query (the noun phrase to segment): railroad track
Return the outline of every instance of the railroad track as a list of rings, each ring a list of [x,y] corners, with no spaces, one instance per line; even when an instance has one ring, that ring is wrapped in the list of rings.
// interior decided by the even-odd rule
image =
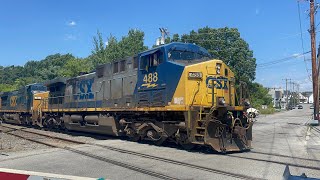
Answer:
[[[138,172],[158,178],[168,180],[178,180],[179,178],[172,177],[164,174],[149,170],[141,168],[140,167],[125,163],[113,160],[100,156],[90,153],[83,151],[70,147],[70,145],[83,144],[85,144],[85,142],[77,141],[60,137],[55,136],[38,132],[32,131],[25,128],[17,128],[1,125],[10,130],[4,131],[2,131],[2,132],[34,142],[38,143],[52,147],[64,149],[72,152],[92,158],[109,163],[122,167]],[[56,143],[53,143],[49,141],[44,141],[40,138],[35,136],[40,136],[48,138],[46,140],[50,139],[54,139],[59,140],[60,144]],[[61,141],[63,141],[69,143],[69,145],[61,145]],[[16,133],[18,132],[29,133],[29,136],[28,134]],[[30,134],[35,135],[37,135],[31,137]]]
[[[195,169],[203,171],[235,178],[253,180],[258,180],[263,178],[258,178],[246,175],[235,173],[207,167],[188,163],[174,160],[156,156],[151,155],[137,152],[119,148],[116,148],[111,146],[85,142],[82,141],[72,140],[51,135],[42,133],[43,132],[37,132],[28,128],[17,128],[15,129],[25,132],[32,133],[37,135],[44,136],[49,138],[58,139],[62,141],[69,141],[75,144],[86,144],[99,147],[113,151],[117,152],[136,156],[149,159],[163,162]],[[167,175],[152,171],[140,168],[136,166],[121,162],[113,160],[100,156],[73,148],[69,146],[57,146],[49,144],[44,144],[52,147],[56,147],[65,149],[82,155],[96,159],[116,165],[155,177],[163,179],[178,179],[180,178],[172,177]],[[38,140],[31,139],[32,142],[38,142]],[[8,127],[14,129],[16,128]],[[4,126],[7,127],[9,126]],[[23,138],[25,137],[20,137]]]

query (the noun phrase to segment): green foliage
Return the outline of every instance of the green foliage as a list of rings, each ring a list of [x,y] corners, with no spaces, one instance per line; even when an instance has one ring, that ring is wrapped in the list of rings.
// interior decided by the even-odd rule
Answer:
[[[251,103],[252,107],[259,109],[261,109],[261,105],[266,105],[269,107],[271,104],[272,106],[272,98],[268,93],[268,89],[263,87],[261,84],[257,83],[253,82],[255,83],[247,83],[248,87],[250,98],[249,96]]]
[[[298,94],[296,93],[292,93],[291,96],[291,98],[290,98],[288,103],[290,106],[294,106],[300,103],[298,103],[299,101]],[[290,97],[290,95],[288,96]]]
[[[275,113],[275,109],[271,107],[272,108],[262,109],[261,108],[260,113],[263,114],[271,114]]]
[[[77,76],[82,72],[88,73],[89,72],[93,69],[93,65],[91,61],[88,59],[78,59],[74,58],[74,59],[69,60],[63,67],[59,72],[60,76],[67,77],[73,77]]]
[[[71,60],[76,58],[70,54],[61,55],[61,54],[48,55],[44,60],[38,61],[29,61],[23,66],[16,66],[0,67],[0,92],[9,91],[20,88],[31,83],[42,82],[53,79],[57,77],[61,76],[60,71]]]
[[[92,63],[95,65],[97,65],[104,62],[107,62],[106,58],[106,54],[105,47],[103,40],[102,35],[98,30],[97,32],[97,36],[95,36],[93,37],[93,41],[94,49],[92,50],[92,54],[90,58],[92,59]]]
[[[119,42],[113,35],[109,36],[107,40],[107,44],[105,47],[104,42],[102,35],[98,30],[97,35],[98,36],[93,37],[93,41],[94,47],[92,54],[92,55],[88,58],[92,60],[94,66],[105,63],[109,62],[130,56],[132,56],[147,49],[147,48],[144,44],[144,32],[138,30],[134,30],[130,29],[127,35],[128,36],[123,36]]]
[[[172,42],[175,41],[193,43],[203,47],[208,50],[210,54],[212,54],[214,58],[223,60],[235,73],[235,75],[237,82],[241,81],[248,82],[252,82],[255,78],[256,64],[256,60],[253,56],[253,51],[249,47],[248,43],[240,37],[240,34],[237,28],[212,28],[208,27],[200,28],[197,31],[193,30],[188,34],[184,34],[180,36],[178,34],[174,34],[172,40],[168,39]]]
[[[7,84],[0,84],[0,92],[5,92],[12,91],[16,89],[13,85]]]

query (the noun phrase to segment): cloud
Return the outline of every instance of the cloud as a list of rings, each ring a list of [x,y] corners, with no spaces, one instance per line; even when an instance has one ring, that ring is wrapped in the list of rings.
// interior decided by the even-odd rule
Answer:
[[[77,38],[75,35],[71,34],[66,34],[65,36],[65,40],[76,40]]]
[[[260,14],[260,9],[258,8],[255,9],[255,14],[258,15]]]
[[[304,54],[296,53],[295,53],[291,55],[294,56],[292,57],[299,58],[304,56]]]
[[[66,24],[69,26],[76,26],[78,24],[74,21],[70,21]]]

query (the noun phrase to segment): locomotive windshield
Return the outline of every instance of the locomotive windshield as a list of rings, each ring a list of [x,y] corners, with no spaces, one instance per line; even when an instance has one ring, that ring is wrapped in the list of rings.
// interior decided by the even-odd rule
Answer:
[[[209,60],[210,59],[210,55],[206,53],[204,53],[200,51],[193,51],[187,50],[171,49],[168,53],[168,57],[169,61],[176,61],[182,63],[187,63],[187,64],[200,62]]]

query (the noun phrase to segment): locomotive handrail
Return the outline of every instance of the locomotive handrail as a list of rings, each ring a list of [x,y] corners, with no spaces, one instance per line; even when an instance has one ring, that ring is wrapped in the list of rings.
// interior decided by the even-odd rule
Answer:
[[[200,85],[200,83],[201,82],[197,81],[197,86],[198,88],[196,92],[195,93],[196,86],[193,90],[193,94],[194,94],[191,102],[190,103],[192,107],[193,105],[196,94],[199,92],[200,87],[199,89]]]
[[[200,103],[201,107],[202,105],[204,97],[208,94],[206,93],[204,93],[202,97],[202,99]],[[202,113],[202,106],[200,109],[200,114],[203,114]],[[209,82],[206,87],[206,92],[208,87],[209,87]],[[209,79],[209,81],[215,81],[213,79]],[[202,120],[202,116],[200,115],[199,118],[200,116],[200,120]],[[213,84],[212,82],[212,87],[214,87]],[[214,94],[211,95],[214,96]]]

